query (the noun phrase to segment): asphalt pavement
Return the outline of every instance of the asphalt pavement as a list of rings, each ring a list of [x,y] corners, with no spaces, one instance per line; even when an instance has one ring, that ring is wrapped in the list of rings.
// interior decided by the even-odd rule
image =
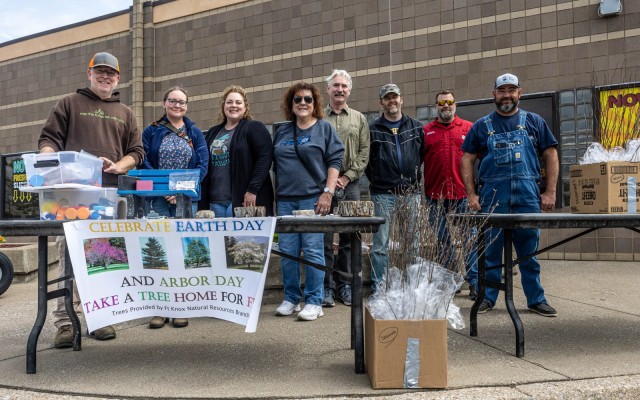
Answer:
[[[548,300],[558,311],[558,318],[547,318],[528,312],[519,281],[519,275],[515,277],[515,303],[525,326],[525,358],[515,358],[515,332],[501,297],[495,309],[479,316],[478,337],[470,337],[468,326],[461,330],[448,329],[448,388],[443,390],[413,389],[373,390],[367,375],[354,374],[354,353],[350,348],[350,309],[339,303],[315,322],[300,322],[291,317],[275,317],[276,304],[263,304],[257,333],[244,334],[244,327],[224,321],[208,318],[191,319],[188,328],[179,329],[168,326],[155,330],[148,329],[146,320],[136,320],[117,325],[117,339],[101,343],[84,335],[82,351],[51,348],[55,331],[50,315],[38,341],[37,374],[27,376],[25,355],[27,339],[36,316],[37,302],[37,282],[15,283],[0,298],[0,399],[138,399],[142,398],[193,399],[377,398],[384,399],[640,399],[640,265],[636,262],[584,261],[541,261],[543,268],[542,279]],[[464,290],[455,300],[468,323],[471,303]]]

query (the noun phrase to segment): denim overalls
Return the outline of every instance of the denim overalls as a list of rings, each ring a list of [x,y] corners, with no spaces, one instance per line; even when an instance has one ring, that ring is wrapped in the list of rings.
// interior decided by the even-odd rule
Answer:
[[[526,112],[521,111],[517,130],[497,134],[488,115],[483,118],[489,134],[487,141],[488,153],[483,159],[480,165],[480,184],[479,193],[482,211],[507,214],[512,213],[540,213],[540,191],[537,183],[540,179],[540,167],[536,147],[526,130]],[[540,265],[535,257],[520,263],[521,281],[529,307],[546,302],[540,280]],[[513,242],[518,258],[537,252],[539,237],[539,229],[515,229],[513,233]],[[487,267],[502,264],[502,257],[504,236],[501,229],[489,229],[485,238],[490,243],[485,253]],[[494,306],[499,293],[497,289],[486,288],[485,298]],[[486,271],[486,280],[501,282],[501,269]]]

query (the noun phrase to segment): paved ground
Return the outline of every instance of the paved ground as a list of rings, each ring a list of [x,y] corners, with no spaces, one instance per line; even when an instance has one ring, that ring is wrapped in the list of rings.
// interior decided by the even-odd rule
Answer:
[[[118,325],[118,339],[103,343],[84,337],[82,352],[50,348],[55,330],[49,318],[40,337],[38,348],[38,374],[25,375],[25,352],[27,338],[36,315],[36,282],[13,284],[0,299],[0,399],[173,398],[213,399],[352,398],[409,399],[577,399],[640,398],[640,310],[638,306],[639,264],[631,262],[589,262],[543,261],[543,281],[549,301],[559,312],[559,318],[545,318],[528,312],[521,290],[516,290],[516,302],[525,327],[525,358],[516,359],[514,330],[502,302],[491,312],[479,316],[479,337],[469,337],[468,328],[448,331],[449,388],[445,390],[373,390],[367,375],[354,375],[354,353],[349,348],[349,309],[341,304],[326,311],[325,316],[314,322],[298,322],[291,318],[274,316],[275,304],[264,305],[256,334],[246,334],[241,326],[214,319],[192,319],[186,329],[165,328],[150,331],[142,319]],[[464,293],[454,301],[462,308],[467,323],[471,303]]]

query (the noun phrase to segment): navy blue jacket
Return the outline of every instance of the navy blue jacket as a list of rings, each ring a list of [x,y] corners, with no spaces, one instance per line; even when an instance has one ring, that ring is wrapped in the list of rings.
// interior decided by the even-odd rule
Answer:
[[[186,117],[182,117],[186,127],[187,135],[191,138],[193,146],[191,159],[187,169],[199,169],[200,173],[200,182],[202,183],[208,171],[209,158],[209,154],[206,142],[203,134],[199,128],[194,125],[196,124]],[[168,134],[175,134],[168,127],[155,123],[153,123],[144,129],[142,136],[143,145],[146,153],[146,157],[140,168],[143,169],[159,169],[159,151],[163,138]],[[198,201],[202,192],[200,191],[199,196],[191,200]],[[166,115],[161,119],[168,121]]]
[[[371,141],[369,162],[365,170],[366,175],[370,182],[370,192],[379,194],[400,193],[412,187],[417,187],[421,179],[420,167],[423,161],[424,139],[423,125],[418,121],[403,114],[398,134],[394,135],[380,117],[370,124],[370,135]],[[399,165],[398,152],[398,145],[402,156],[402,165]]]

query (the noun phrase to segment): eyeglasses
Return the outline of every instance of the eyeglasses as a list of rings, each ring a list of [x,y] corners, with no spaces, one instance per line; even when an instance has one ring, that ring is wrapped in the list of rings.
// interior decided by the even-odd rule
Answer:
[[[443,106],[446,104],[450,106],[454,105],[455,104],[455,100],[438,100],[437,103],[437,105],[442,107]]]
[[[178,105],[180,107],[186,107],[188,102],[183,100],[179,100],[170,98],[165,100],[168,103],[172,106]]]
[[[313,97],[311,96],[306,96],[302,97],[300,96],[296,96],[292,99],[295,104],[299,104],[304,100],[305,103],[308,104],[313,104]]]
[[[118,73],[117,71],[110,69],[100,69],[92,68],[93,73],[94,73],[99,76],[102,75],[104,75],[110,77],[115,77]]]

